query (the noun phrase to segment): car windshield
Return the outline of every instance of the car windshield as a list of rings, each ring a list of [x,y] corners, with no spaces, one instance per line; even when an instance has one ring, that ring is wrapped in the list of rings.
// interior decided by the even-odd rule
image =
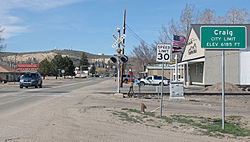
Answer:
[[[36,74],[32,73],[30,74],[23,74],[25,75],[21,78],[36,78]]]

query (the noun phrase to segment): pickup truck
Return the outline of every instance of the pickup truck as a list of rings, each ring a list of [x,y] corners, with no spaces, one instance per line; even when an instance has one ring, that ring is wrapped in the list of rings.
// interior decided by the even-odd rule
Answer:
[[[162,77],[161,76],[157,76],[155,75],[153,76],[149,76],[144,79],[142,79],[140,80],[140,84],[141,86],[148,85],[161,85],[162,81]],[[163,85],[168,85],[169,84],[169,80],[165,77],[163,79]]]

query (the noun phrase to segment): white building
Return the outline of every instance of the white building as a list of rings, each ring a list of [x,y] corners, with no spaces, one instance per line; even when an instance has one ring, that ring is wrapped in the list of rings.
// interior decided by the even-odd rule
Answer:
[[[191,29],[188,37],[186,43],[182,58],[182,62],[178,65],[184,65],[184,71],[185,73],[184,78],[184,82],[186,85],[190,84],[207,85],[211,85],[222,81],[222,54],[221,50],[207,49],[201,48],[200,33],[200,26],[210,26],[203,24],[195,24],[191,25]],[[250,85],[250,24],[243,24],[237,25],[233,24],[227,24],[225,25],[212,25],[215,26],[245,26],[247,31],[247,48],[238,50],[225,50],[225,81],[231,83],[239,85]]]

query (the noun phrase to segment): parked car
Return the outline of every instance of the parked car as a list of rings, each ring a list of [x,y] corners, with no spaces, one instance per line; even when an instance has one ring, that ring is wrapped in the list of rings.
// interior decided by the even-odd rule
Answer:
[[[27,88],[31,86],[35,86],[33,87],[37,88],[39,87],[42,88],[42,78],[39,72],[34,72],[36,73],[27,72],[29,73],[26,73],[21,77],[20,82],[20,88],[26,87]]]
[[[144,79],[142,79],[140,80],[140,84],[141,86],[148,85],[161,85],[162,81],[162,76],[158,76],[154,75],[155,76],[149,76]],[[168,79],[165,77],[163,77],[163,85],[168,85],[169,83],[169,79]]]
[[[0,76],[0,80],[1,84],[2,82],[7,83],[7,80],[1,77]]]
[[[132,78],[131,77],[129,74],[124,74],[123,77],[123,81],[124,83],[128,83],[130,79],[132,79],[133,83],[135,79],[135,78],[133,75]]]

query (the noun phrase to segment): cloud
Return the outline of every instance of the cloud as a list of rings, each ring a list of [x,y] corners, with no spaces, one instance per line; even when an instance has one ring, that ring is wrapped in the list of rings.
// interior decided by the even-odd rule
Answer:
[[[9,0],[11,4],[12,7],[17,8],[26,8],[34,10],[44,10],[54,8],[61,6],[70,4],[83,1],[84,0]]]
[[[41,11],[59,7],[62,6],[71,4],[84,1],[85,0],[0,0],[0,26],[4,28],[5,30],[2,37],[7,38],[17,35],[18,35],[24,32],[27,32],[29,26],[25,25],[22,24],[23,21],[24,20],[16,16],[11,13],[11,10],[16,9],[25,9],[33,11]]]
[[[11,37],[24,33],[28,31],[28,26],[4,26],[4,30],[2,34],[3,39],[4,38],[8,38]]]

